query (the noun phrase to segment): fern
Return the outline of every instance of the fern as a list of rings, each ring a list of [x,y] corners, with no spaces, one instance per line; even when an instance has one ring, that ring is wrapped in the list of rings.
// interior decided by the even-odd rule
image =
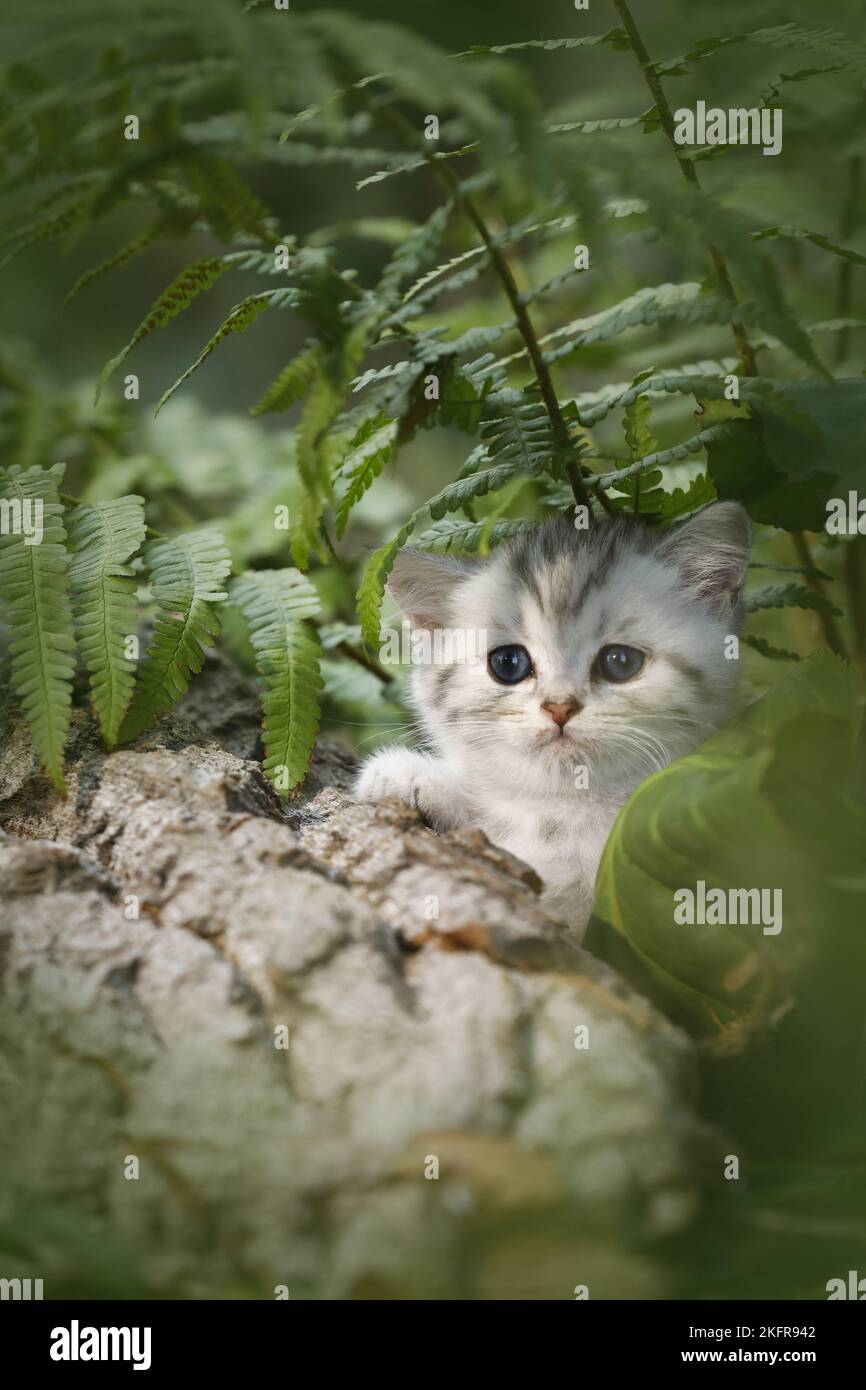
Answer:
[[[745,594],[743,600],[746,610],[752,612],[768,608],[793,607],[815,611],[831,616],[841,616],[841,612],[821,591],[791,582],[786,584],[774,585],[751,591]]]
[[[69,540],[73,555],[70,571],[71,600],[78,630],[79,647],[90,678],[91,698],[107,747],[116,745],[120,727],[133,693],[135,663],[125,655],[125,645],[135,630],[135,582],[129,562],[145,538],[144,499],[135,495],[75,508],[69,515]]]
[[[12,470],[0,476],[0,500],[4,523],[0,531],[0,588],[11,636],[11,679],[42,766],[59,792],[64,793],[63,756],[70,721],[75,644],[69,594],[69,563],[61,504],[57,489],[63,475],[63,464],[47,469]],[[28,521],[33,529],[26,535]]]
[[[175,393],[230,334],[242,332],[269,306],[272,297],[266,293],[250,296],[234,307],[230,313],[209,340],[197,358],[163,394],[156,407],[154,414],[158,415],[164,406]]]
[[[109,361],[102,370],[97,383],[94,400],[98,403],[106,383],[134,348],[147,336],[158,328],[162,327],[191,304],[197,296],[211,287],[214,283],[228,268],[227,262],[218,258],[210,258],[195,262],[187,267],[159,297],[122,351]]]
[[[829,253],[855,264],[866,264],[866,256],[855,251],[841,246],[819,233],[789,226],[772,226],[755,231],[750,234],[754,240],[781,239],[807,240]]]
[[[380,639],[381,611],[385,587],[398,553],[411,535],[423,510],[419,513],[413,513],[392,539],[373,553],[366,563],[357,593],[357,608],[363,638],[372,645],[378,645]]]
[[[184,219],[165,217],[159,219],[111,256],[82,274],[75,282],[67,294],[63,304],[68,305],[81,291],[111,272],[127,264],[168,234],[178,235],[193,222],[193,214]]]
[[[262,201],[254,195],[229,162],[216,157],[203,156],[189,163],[189,177],[193,188],[198,195],[203,210],[217,236],[228,241],[237,230],[261,238],[267,237],[272,216]]]
[[[506,54],[534,49],[538,49],[548,52],[606,45],[620,50],[628,48],[628,42],[623,29],[617,27],[601,35],[557,39],[529,40],[501,45],[484,46],[476,45],[456,56],[461,58],[468,57],[472,58]]]
[[[263,686],[265,771],[284,798],[302,780],[306,772],[317,733],[319,718],[318,694],[322,686],[319,662],[321,648],[317,631],[306,620],[319,613],[319,598],[313,585],[297,570],[249,571],[234,582],[230,597],[245,617]]]
[[[866,49],[861,45],[853,43],[849,37],[830,30],[818,31],[802,29],[792,23],[745,33],[701,40],[687,52],[675,58],[652,64],[657,76],[679,76],[689,74],[695,64],[713,56],[722,49],[734,44],[752,42],[775,48],[790,48],[809,51],[831,59],[837,71],[847,67],[861,68],[866,65]]]
[[[399,550],[412,533],[421,517],[427,514],[434,520],[465,507],[475,499],[499,490],[515,479],[533,477],[554,465],[557,455],[549,421],[541,404],[534,402],[524,403],[489,421],[482,433],[484,438],[477,457],[488,466],[476,467],[447,486],[414,513],[393,538],[371,556],[365,567],[357,598],[363,635],[368,642],[375,644],[379,641],[381,609],[385,586]]]
[[[60,211],[45,218],[39,218],[15,234],[4,243],[11,247],[0,260],[0,269],[4,268],[14,259],[25,251],[44,242],[64,235],[85,219],[89,199],[82,198],[76,200]]]
[[[725,428],[724,424],[713,425],[684,441],[665,449],[652,452],[621,469],[608,472],[599,477],[596,484],[601,490],[613,487],[620,487],[622,483],[640,473],[659,468],[670,463],[681,462],[694,455],[701,453],[707,446],[724,435]]]
[[[150,570],[153,599],[159,609],[152,639],[143,663],[131,706],[119,732],[122,742],[134,738],[185,693],[192,675],[200,670],[204,660],[204,647],[216,638],[220,630],[220,620],[214,605],[228,597],[220,585],[230,572],[231,562],[221,535],[212,529],[151,542],[146,555]]]
[[[762,638],[750,634],[742,636],[740,640],[763,656],[771,660],[800,661],[801,657],[796,653],[787,649],[774,646]]]
[[[547,352],[546,359],[551,362],[569,355],[579,348],[613,337],[633,327],[654,324],[669,325],[675,322],[698,323],[728,323],[732,316],[732,305],[720,296],[707,292],[697,283],[679,284],[665,284],[640,290],[619,303],[588,317],[575,320],[543,336],[540,343],[545,347],[566,337],[567,342]],[[525,355],[525,349],[504,360],[507,364],[517,360]]]
[[[447,518],[439,521],[415,538],[413,543],[417,548],[442,554],[453,553],[478,553],[484,541],[490,549],[518,535],[526,529],[527,523],[521,520],[507,518],[494,520],[491,526],[487,520],[479,522],[466,519],[457,521]],[[569,495],[573,505],[573,496]]]
[[[321,368],[322,350],[320,344],[313,344],[296,356],[272,383],[258,403],[251,408],[250,414],[256,416],[270,412],[287,410],[305,395]]]
[[[340,501],[337,513],[337,536],[342,539],[352,509],[380,474],[384,466],[393,455],[399,429],[399,421],[388,421],[377,426],[372,421],[363,428],[343,466],[342,472],[346,479],[346,486]]]
[[[645,62],[631,21],[605,33],[484,45],[454,56],[402,29],[317,9],[276,21],[267,4],[227,7],[216,27],[188,5],[168,10],[157,0],[133,8],[126,48],[104,47],[104,0],[82,0],[86,9],[7,73],[8,98],[0,99],[3,192],[13,194],[5,254],[61,237],[66,250],[96,229],[103,259],[78,277],[68,298],[170,237],[210,237],[223,245],[181,271],[98,379],[96,397],[140,341],[189,306],[224,273],[267,278],[261,294],[239,289],[236,306],[157,405],[157,412],[231,333],[242,332],[267,308],[291,312],[289,360],[254,396],[253,417],[299,408],[287,428],[243,449],[212,447],[221,426],[205,420],[201,445],[182,464],[156,453],[147,430],[133,442],[119,411],[103,409],[98,428],[10,350],[0,355],[0,432],[15,462],[65,456],[67,437],[87,502],[70,515],[70,588],[93,705],[107,745],[137,732],[181,694],[218,627],[217,604],[229,559],[218,541],[186,536],[149,547],[158,625],[136,687],[116,640],[133,625],[133,558],[142,535],[140,500],[96,501],[152,483],[151,518],[170,529],[196,515],[223,516],[232,547],[248,564],[334,562],[357,504],[420,429],[455,427],[471,438],[461,466],[437,468],[429,501],[405,503],[407,475],[379,487],[363,516],[396,533],[369,558],[357,593],[364,640],[378,641],[382,596],[397,550],[418,530],[420,547],[483,556],[547,506],[566,511],[587,493],[654,526],[705,507],[716,495],[709,473],[664,469],[712,453],[721,491],[794,525],[796,508],[772,501],[809,470],[808,444],[839,457],[839,481],[856,485],[855,462],[844,453],[860,398],[847,390],[819,423],[811,383],[798,390],[771,375],[776,359],[826,379],[819,333],[852,379],[861,371],[852,334],[863,326],[856,189],[826,214],[833,237],[804,229],[823,223],[804,208],[801,227],[747,222],[733,156],[716,166],[718,194],[682,187],[680,172],[725,147],[678,151],[641,136],[667,130],[665,81],[738,45],[764,61],[755,88],[767,103],[790,85],[837,72],[833,102],[809,119],[817,160],[856,158],[863,46],[835,32],[787,24],[695,42],[680,58]],[[283,198],[286,177],[309,172],[365,189],[417,172],[417,199],[403,207],[361,205],[301,236],[283,235],[257,187]],[[302,672],[319,628],[283,604],[313,602],[296,570],[248,573],[236,590],[266,632],[292,630]],[[617,116],[595,115],[584,94],[547,108],[531,74],[549,53],[560,64],[602,59],[625,74],[615,84]],[[834,318],[804,327],[788,301],[805,242],[835,257]],[[755,607],[812,606],[837,650],[823,573],[804,563],[793,580],[749,595]],[[291,774],[301,776],[308,749],[270,666],[266,676],[266,737],[289,739]],[[755,455],[722,476],[716,450],[734,429]],[[333,648],[333,663],[354,659],[368,682],[384,684],[352,634]],[[108,214],[123,209],[138,235],[112,249]],[[741,422],[724,427],[726,376],[738,375]],[[138,111],[146,137],[137,148],[121,138],[124,111]],[[48,74],[66,48],[76,54],[75,77],[57,83]],[[574,270],[572,243],[593,245],[593,276]],[[786,103],[786,133],[804,138],[805,109]],[[421,129],[429,111],[440,112],[439,143],[428,143]],[[804,65],[775,75],[781,51],[805,53]],[[182,427],[187,403],[159,428],[169,442]],[[807,452],[783,465],[788,430]],[[644,284],[645,266],[662,266],[670,283]],[[769,242],[788,242],[784,280]],[[278,242],[291,252],[286,271],[273,254]],[[113,474],[105,484],[94,443]],[[695,411],[698,433],[678,428]],[[625,442],[610,428],[620,413]],[[422,205],[419,222],[400,213]],[[339,206],[335,183],[324,205]],[[329,690],[348,689],[330,672]]]
[[[315,377],[297,429],[298,468],[305,490],[302,514],[293,538],[293,558],[300,569],[305,567],[320,525],[325,502],[331,491],[331,458],[327,438],[339,414],[349,383],[356,373],[366,344],[369,325],[365,318],[348,330],[337,348],[317,360]]]

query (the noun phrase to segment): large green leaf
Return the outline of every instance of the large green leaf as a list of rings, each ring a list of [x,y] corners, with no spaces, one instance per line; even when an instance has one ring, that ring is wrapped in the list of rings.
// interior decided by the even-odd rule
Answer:
[[[691,754],[646,781],[626,803],[609,837],[597,878],[596,912],[588,939],[590,946],[609,956],[699,1032],[718,1033],[746,1020],[767,1022],[774,1009],[790,1004],[792,972],[804,967],[819,944],[817,924],[830,922],[841,932],[862,926],[863,894],[856,900],[832,888],[862,857],[866,824],[849,788],[854,744],[863,718],[863,679],[837,658],[823,652],[801,662],[763,698]],[[698,892],[701,881],[708,889],[781,891],[781,930],[765,932],[765,924],[687,925],[675,921],[678,889]]]
[[[866,482],[866,380],[848,379],[834,383],[812,382],[774,382],[773,394],[765,400],[749,396],[752,419],[722,425],[708,446],[709,469],[720,497],[741,500],[754,520],[790,530],[823,530],[828,515],[827,504],[832,497],[846,497],[849,489],[863,492]],[[795,424],[791,407],[803,417],[803,425]]]

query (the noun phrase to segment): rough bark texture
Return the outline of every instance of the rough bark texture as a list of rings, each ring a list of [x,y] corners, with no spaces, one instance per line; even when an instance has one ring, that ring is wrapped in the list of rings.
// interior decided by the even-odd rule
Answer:
[[[280,1284],[294,1297],[572,1298],[577,1284],[592,1296],[665,1296],[666,1286],[655,1243],[692,1220],[709,1136],[694,1115],[690,1043],[603,965],[585,955],[540,907],[533,872],[472,832],[437,836],[405,805],[356,805],[348,794],[353,759],[335,744],[321,746],[301,795],[283,809],[255,762],[258,715],[254,694],[227,666],[211,661],[182,709],[131,746],[106,757],[88,717],[78,716],[71,744],[65,802],[38,776],[24,729],[13,727],[0,774],[0,969],[2,973],[0,1243],[4,1273],[42,1276],[47,1294],[272,1297]]]

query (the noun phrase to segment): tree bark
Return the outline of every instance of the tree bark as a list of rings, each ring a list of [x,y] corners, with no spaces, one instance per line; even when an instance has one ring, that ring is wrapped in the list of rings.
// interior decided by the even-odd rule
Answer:
[[[291,1298],[573,1298],[579,1284],[593,1297],[666,1296],[652,1242],[686,1227],[695,1212],[703,1165],[717,1144],[695,1115],[691,1043],[603,964],[589,957],[540,906],[534,873],[472,831],[435,836],[406,805],[357,805],[349,794],[354,761],[339,745],[322,743],[300,795],[283,808],[255,761],[259,709],[250,685],[214,658],[180,709],[130,746],[106,756],[88,715],[76,715],[64,801],[38,773],[23,725],[11,727],[0,774],[0,975],[0,1099],[6,1119],[0,1139],[0,1273],[44,1278],[46,1296],[273,1297],[282,1286]]]

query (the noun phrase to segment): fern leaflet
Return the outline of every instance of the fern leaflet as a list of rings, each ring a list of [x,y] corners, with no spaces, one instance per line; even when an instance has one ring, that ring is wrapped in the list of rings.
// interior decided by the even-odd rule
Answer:
[[[108,749],[116,744],[120,727],[133,693],[135,664],[123,654],[126,641],[135,630],[135,582],[129,562],[145,538],[144,498],[132,495],[115,500],[77,507],[69,514],[69,537],[73,556],[70,568],[70,593],[78,630],[79,646],[90,677],[92,702]]]
[[[284,798],[305,776],[318,729],[320,692],[322,683],[319,661],[321,649],[318,633],[306,620],[319,612],[318,594],[309,580],[296,569],[273,571],[249,571],[232,585],[231,599],[245,617],[263,686],[263,732],[265,751],[264,770]]]
[[[230,558],[221,534],[213,530],[204,530],[156,541],[148,547],[147,557],[150,566],[153,598],[159,610],[152,639],[143,664],[131,707],[122,725],[119,738],[124,742],[137,735],[185,693],[192,675],[201,669],[204,659],[204,647],[218,635],[221,625],[214,605],[228,596],[220,586],[231,570]]]
[[[229,268],[227,262],[219,258],[210,258],[195,262],[188,266],[159,297],[122,351],[107,363],[100,374],[96,388],[94,400],[97,404],[107,381],[138,343],[156,329],[162,327],[183,310],[189,306],[198,295],[210,288],[219,276]]]
[[[57,790],[64,794],[63,755],[70,719],[75,642],[68,588],[68,558],[62,508],[57,489],[64,469],[61,464],[49,469],[33,467],[24,472],[14,469],[0,476],[0,507],[3,524],[0,528],[0,596],[4,599],[11,636],[11,678],[41,763]]]

